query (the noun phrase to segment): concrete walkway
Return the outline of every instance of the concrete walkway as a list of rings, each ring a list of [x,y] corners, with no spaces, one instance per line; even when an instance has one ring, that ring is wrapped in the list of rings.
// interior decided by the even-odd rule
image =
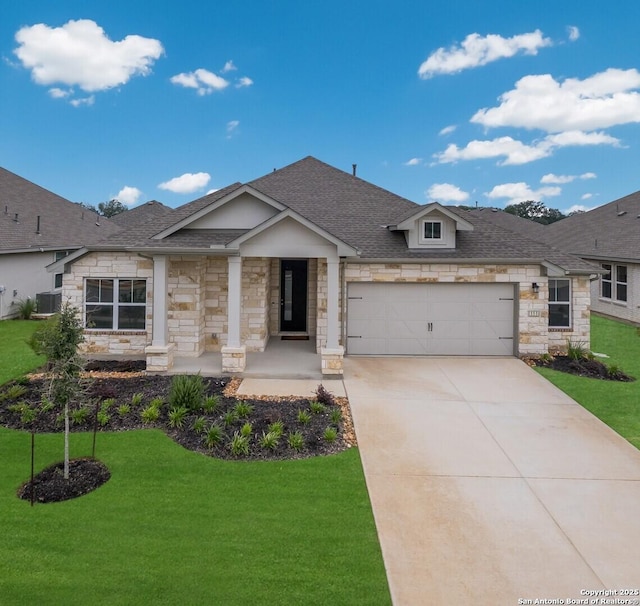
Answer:
[[[345,386],[352,410],[358,441],[392,595],[395,606],[455,604],[491,605],[534,604],[536,599],[565,600],[550,603],[585,603],[566,600],[587,598],[583,591],[640,589],[640,452],[519,360],[514,359],[406,358],[350,358],[345,359]]]

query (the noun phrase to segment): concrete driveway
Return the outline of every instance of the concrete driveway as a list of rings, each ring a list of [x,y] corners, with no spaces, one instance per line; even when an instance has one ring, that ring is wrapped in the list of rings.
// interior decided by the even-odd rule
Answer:
[[[588,597],[584,592],[640,588],[640,452],[519,360],[511,358],[360,358],[346,357],[344,382],[350,403],[394,605],[409,606],[449,604],[500,605],[536,603],[535,599],[564,600],[550,603],[573,604]],[[630,599],[619,592],[609,596]]]

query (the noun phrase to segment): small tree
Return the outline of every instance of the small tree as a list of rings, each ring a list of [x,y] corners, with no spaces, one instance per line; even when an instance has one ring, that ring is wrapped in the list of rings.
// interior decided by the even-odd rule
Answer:
[[[565,216],[560,210],[546,207],[543,202],[530,200],[514,204],[509,205],[505,208],[505,212],[543,224],[549,224],[565,218]]]
[[[56,316],[39,326],[33,334],[29,344],[36,353],[45,355],[49,363],[50,369],[50,379],[46,388],[47,392],[46,397],[57,405],[62,407],[64,412],[64,478],[69,479],[69,406],[72,401],[78,398],[82,391],[81,379],[82,361],[78,353],[78,347],[84,338],[83,330],[78,311],[69,303],[65,302]]]

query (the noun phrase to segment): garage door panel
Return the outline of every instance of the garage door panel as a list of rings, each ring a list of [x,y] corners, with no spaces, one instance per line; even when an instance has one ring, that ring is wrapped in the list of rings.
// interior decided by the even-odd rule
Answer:
[[[353,354],[408,355],[514,355],[514,289],[512,284],[406,283],[350,283],[348,287],[347,331],[348,329],[347,352]]]

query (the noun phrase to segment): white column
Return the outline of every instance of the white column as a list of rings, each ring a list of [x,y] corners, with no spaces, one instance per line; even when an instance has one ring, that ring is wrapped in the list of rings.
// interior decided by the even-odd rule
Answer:
[[[153,257],[153,314],[152,347],[166,347],[168,340],[168,307],[167,303],[168,287],[168,258],[164,255],[157,255]]]
[[[228,258],[228,336],[227,347],[233,348],[237,348],[241,347],[240,336],[241,296],[242,258],[239,256],[233,256]]]
[[[339,294],[340,290],[339,277],[339,259],[337,258],[327,258],[327,334],[326,349],[335,349],[339,347]]]

